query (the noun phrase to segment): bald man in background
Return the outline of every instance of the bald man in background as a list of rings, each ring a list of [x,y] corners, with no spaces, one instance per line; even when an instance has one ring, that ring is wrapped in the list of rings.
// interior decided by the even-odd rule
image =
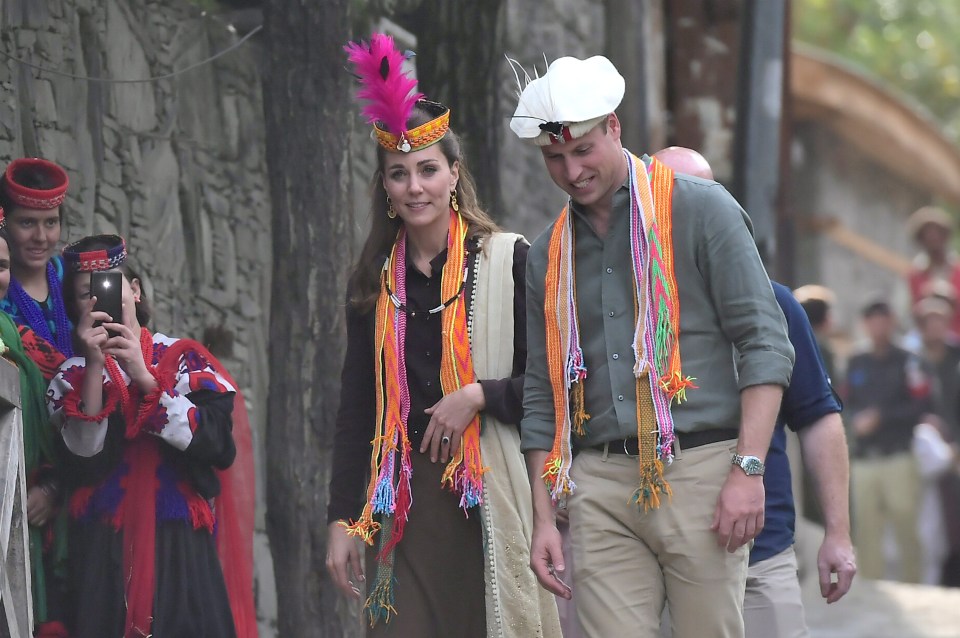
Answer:
[[[788,333],[796,354],[792,379],[784,394],[776,427],[766,459],[765,488],[765,524],[751,551],[744,603],[745,638],[804,638],[809,636],[804,617],[794,549],[795,517],[789,463],[786,454],[786,425],[798,433],[805,468],[812,475],[818,499],[824,514],[825,532],[818,555],[818,569],[821,594],[829,605],[847,594],[856,572],[855,558],[850,535],[848,491],[849,487],[849,460],[845,435],[840,415],[841,406],[833,390],[811,326],[805,312],[787,288],[771,281],[776,296],[787,321]],[[672,146],[655,153],[655,157],[675,171],[713,181],[711,166],[700,153],[688,148]]]

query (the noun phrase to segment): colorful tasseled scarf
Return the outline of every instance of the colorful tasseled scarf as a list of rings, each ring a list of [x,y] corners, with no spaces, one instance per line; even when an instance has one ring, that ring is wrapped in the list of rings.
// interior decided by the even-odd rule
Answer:
[[[673,171],[653,158],[649,167],[639,158],[624,150],[629,168],[630,196],[630,242],[636,286],[634,291],[636,324],[633,346],[635,359],[634,372],[637,379],[637,414],[640,483],[635,495],[636,502],[646,510],[659,507],[661,496],[670,496],[671,490],[663,476],[664,464],[672,463],[674,434],[671,404],[685,400],[687,388],[694,388],[693,379],[682,374],[679,346],[680,307],[674,268],[672,237],[672,203]],[[585,409],[583,384],[587,371],[580,343],[576,296],[573,224],[568,204],[554,225],[549,243],[544,302],[545,310],[547,362],[553,397],[556,427],[553,447],[545,463],[543,477],[555,502],[576,489],[569,475],[572,461],[571,433],[582,436],[589,416]]]
[[[383,268],[381,291],[376,308],[375,360],[377,421],[370,468],[371,476],[365,505],[359,520],[346,525],[348,533],[372,545],[374,535],[383,528],[380,540],[377,575],[365,604],[371,627],[381,618],[387,621],[396,610],[393,606],[393,551],[402,537],[412,500],[410,481],[412,473],[411,450],[407,428],[410,406],[405,357],[406,315],[406,248],[405,233],[402,226],[390,255]],[[445,396],[476,380],[472,362],[467,316],[469,311],[463,292],[463,285],[466,278],[466,243],[468,226],[459,214],[451,210],[447,259],[442,271],[441,298],[445,304],[430,312],[441,312],[443,341],[440,373],[442,389]],[[485,470],[480,458],[480,420],[478,414],[465,430],[458,453],[448,464],[441,481],[461,496],[460,505],[465,511],[482,503],[482,476]]]

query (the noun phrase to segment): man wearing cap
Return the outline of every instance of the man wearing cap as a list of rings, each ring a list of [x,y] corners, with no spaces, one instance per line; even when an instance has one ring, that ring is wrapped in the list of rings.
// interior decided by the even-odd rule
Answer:
[[[62,216],[60,206],[64,200],[69,181],[66,172],[52,161],[36,158],[25,158],[13,161],[7,168],[0,182],[0,204],[6,212],[6,226],[9,234],[11,258],[11,281],[7,295],[0,303],[0,309],[8,314],[20,325],[28,326],[36,336],[41,338],[65,357],[72,356],[71,326],[64,306],[62,294],[63,265],[60,256],[55,254],[60,238]],[[38,359],[38,364],[46,374],[50,368]]]
[[[960,256],[951,249],[950,242],[954,224],[952,217],[939,207],[925,206],[914,212],[908,220],[908,227],[913,238],[922,249],[914,259],[908,274],[908,282],[912,307],[928,295],[931,283],[939,280],[949,282],[955,291],[960,289]],[[954,311],[951,320],[951,334],[954,339],[960,337],[960,313]]]
[[[896,323],[890,304],[882,298],[866,303],[862,311],[863,325],[870,342],[870,349],[851,358],[846,372],[845,399],[851,433],[851,474],[855,544],[857,548],[861,574],[870,580],[887,577],[883,538],[887,523],[893,527],[898,547],[899,580],[920,583],[923,560],[917,532],[918,505],[921,486],[916,462],[911,452],[914,429],[923,414],[930,411],[931,385],[919,359],[892,343]]]
[[[659,162],[627,153],[620,144],[620,123],[614,112],[624,95],[624,80],[606,58],[560,58],[544,74],[523,86],[511,128],[523,139],[540,146],[549,175],[571,198],[559,219],[531,246],[528,264],[528,363],[521,434],[536,508],[531,564],[542,585],[559,595],[570,596],[559,576],[564,567],[551,499],[568,505],[575,564],[577,612],[587,636],[657,636],[663,602],[670,601],[674,636],[743,636],[742,606],[749,543],[763,527],[763,466],[784,387],[789,383],[794,358],[782,315],[755,247],[746,214],[719,184],[677,174]]]

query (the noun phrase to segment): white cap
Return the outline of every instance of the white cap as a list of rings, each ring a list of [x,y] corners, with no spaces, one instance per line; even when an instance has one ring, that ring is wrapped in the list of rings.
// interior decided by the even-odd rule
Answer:
[[[594,56],[585,60],[564,56],[550,64],[545,75],[533,79],[524,71],[527,86],[520,86],[519,103],[509,126],[520,138],[539,146],[568,141],[584,135],[618,107],[625,93],[625,81],[610,61],[604,56]],[[511,61],[516,71],[517,64]],[[516,79],[520,85],[519,73]]]

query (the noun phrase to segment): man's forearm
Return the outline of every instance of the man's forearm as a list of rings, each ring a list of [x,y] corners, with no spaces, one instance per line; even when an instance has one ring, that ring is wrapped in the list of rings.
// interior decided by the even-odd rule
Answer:
[[[737,448],[738,454],[755,456],[765,460],[771,441],[783,393],[783,387],[771,384],[763,384],[746,387],[740,392],[741,410],[741,425]]]
[[[849,535],[850,531],[849,502],[849,465],[847,445],[842,421],[839,413],[832,413],[824,416],[799,432],[803,460],[806,470],[812,475],[818,501],[822,511],[827,534],[837,533]]]
[[[541,523],[556,524],[556,513],[549,492],[542,477],[545,462],[549,453],[545,450],[528,450],[525,455],[528,477],[530,482],[534,520],[535,524]]]

